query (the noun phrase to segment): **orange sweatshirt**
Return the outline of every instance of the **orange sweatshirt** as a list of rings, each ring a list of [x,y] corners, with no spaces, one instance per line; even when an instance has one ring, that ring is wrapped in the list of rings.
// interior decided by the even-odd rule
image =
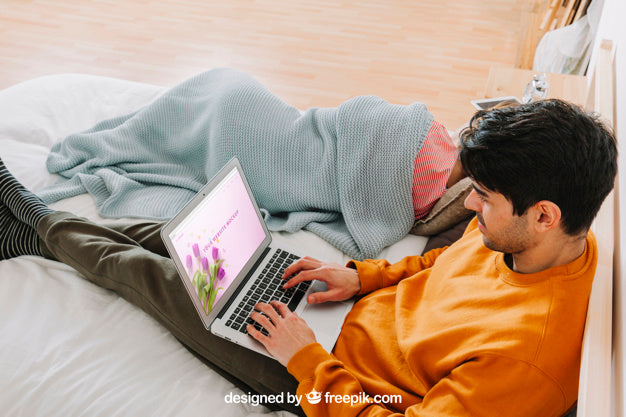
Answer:
[[[448,248],[430,251],[423,256],[408,257],[393,265],[385,261],[352,262],[359,272],[363,293],[370,293],[357,302],[346,319],[339,339],[331,355],[318,344],[306,345],[289,361],[287,370],[299,380],[298,395],[305,395],[314,390],[321,393],[321,400],[309,402],[304,396],[301,404],[307,416],[374,416],[401,415],[442,417],[447,416],[561,416],[573,405],[577,397],[581,345],[588,301],[597,260],[597,249],[594,237],[589,233],[584,254],[569,264],[533,274],[519,274],[508,268],[502,253],[491,251],[483,245],[475,218],[460,240]]]

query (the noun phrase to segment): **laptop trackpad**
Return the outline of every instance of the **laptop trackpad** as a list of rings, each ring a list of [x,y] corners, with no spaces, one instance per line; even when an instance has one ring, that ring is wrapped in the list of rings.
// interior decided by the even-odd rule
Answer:
[[[318,329],[324,331],[324,330],[332,332],[337,326],[337,315],[341,313],[337,311],[336,303],[322,303],[320,304],[307,304],[304,308],[300,315],[312,329]]]
[[[353,303],[352,301],[346,301],[342,302],[327,302],[319,304],[306,304],[304,308],[299,314],[314,331],[318,342],[326,349],[330,351],[334,345],[339,334],[345,317],[350,310]],[[313,292],[325,291],[326,287],[324,283],[317,281],[313,281]]]
[[[307,323],[310,327],[316,331],[320,331],[333,332],[338,320],[336,317],[337,313],[337,303],[332,303],[310,304],[306,303],[300,315]],[[326,283],[315,280],[311,284],[311,293],[327,291],[327,287]]]

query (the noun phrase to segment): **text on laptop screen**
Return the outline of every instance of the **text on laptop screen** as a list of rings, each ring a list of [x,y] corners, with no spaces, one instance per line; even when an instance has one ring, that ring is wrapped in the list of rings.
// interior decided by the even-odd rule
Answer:
[[[238,170],[234,169],[220,182],[169,236],[182,263],[186,268],[187,276],[192,282],[207,314],[239,273],[265,238],[265,232]]]

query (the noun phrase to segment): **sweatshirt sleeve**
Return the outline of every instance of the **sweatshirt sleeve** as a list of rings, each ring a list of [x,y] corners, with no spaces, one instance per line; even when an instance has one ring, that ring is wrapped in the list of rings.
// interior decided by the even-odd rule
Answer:
[[[327,352],[318,344],[310,344],[297,353],[288,364],[288,370],[299,382],[297,394],[301,399],[301,405],[307,417],[354,416],[388,416],[443,417],[497,416],[506,415],[510,417],[536,415],[557,417],[563,415],[573,404],[568,404],[562,390],[554,381],[531,364],[510,358],[487,354],[461,364],[448,375],[437,382],[425,395],[422,402],[408,407],[401,413],[382,403],[376,402],[378,398],[365,395],[359,381],[344,368],[342,362]],[[306,395],[314,391],[322,395],[319,402],[307,400]]]
[[[360,295],[369,293],[378,289],[396,285],[403,279],[414,275],[433,266],[438,256],[446,250],[448,246],[441,248],[437,248],[430,251],[421,256],[410,256],[403,259],[399,262],[392,265],[387,260],[377,260],[351,261],[346,266],[357,269],[359,276],[361,287]],[[475,216],[470,222],[463,235],[466,235],[477,228],[477,220]]]
[[[378,289],[396,285],[403,279],[410,277],[432,266],[437,258],[448,247],[434,249],[421,256],[409,256],[394,264],[390,264],[387,260],[380,260],[350,261],[346,266],[357,269],[361,285],[361,290],[358,295],[366,294]]]

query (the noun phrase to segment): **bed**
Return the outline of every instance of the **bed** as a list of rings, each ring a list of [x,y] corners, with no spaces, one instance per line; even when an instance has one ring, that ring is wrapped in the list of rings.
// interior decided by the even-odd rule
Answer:
[[[244,392],[195,357],[152,318],[114,294],[85,281],[72,269],[59,263],[35,257],[25,256],[0,262],[0,407],[4,415],[112,416],[121,415],[198,416],[207,414],[225,416],[264,415],[286,416],[291,414],[285,411],[272,411],[261,405],[227,403],[225,396]],[[45,160],[51,146],[69,134],[86,129],[103,119],[131,112],[152,101],[164,91],[163,87],[101,77],[75,74],[61,74],[34,79],[0,91],[0,155],[14,175],[28,187],[37,190],[57,180],[45,170]],[[292,234],[273,233],[275,237],[315,257],[341,263],[348,262],[348,257],[312,233],[302,231]],[[406,255],[421,252],[428,240],[424,236],[410,235],[383,251],[381,257],[397,261]],[[82,195],[54,203],[52,208],[70,211],[93,220],[102,221],[90,196]]]
[[[154,320],[113,293],[98,287],[82,279],[76,271],[62,264],[36,257],[25,256],[0,262],[0,407],[4,415],[97,416],[157,415],[162,416],[198,416],[207,414],[225,416],[261,415],[290,416],[287,411],[273,411],[261,405],[227,403],[228,394],[244,394],[234,384],[200,361]],[[37,190],[57,180],[45,170],[45,160],[51,146],[69,134],[86,129],[103,119],[128,113],[152,101],[164,91],[164,87],[88,75],[62,74],[34,79],[0,91],[0,154],[9,169],[29,188]],[[583,348],[579,402],[579,415],[599,415],[590,410],[605,409],[610,404],[611,324],[613,196],[607,201],[594,230],[601,243],[601,267],[592,292]],[[344,264],[348,257],[312,233],[301,231],[293,234],[273,233],[274,237],[298,248],[312,256]],[[392,262],[407,255],[419,253],[430,244],[425,236],[409,235],[379,254]],[[54,203],[52,208],[70,211],[96,221],[102,221],[90,196],[82,195]],[[606,102],[602,97],[596,97],[596,104]],[[606,89],[598,87],[597,95]]]

